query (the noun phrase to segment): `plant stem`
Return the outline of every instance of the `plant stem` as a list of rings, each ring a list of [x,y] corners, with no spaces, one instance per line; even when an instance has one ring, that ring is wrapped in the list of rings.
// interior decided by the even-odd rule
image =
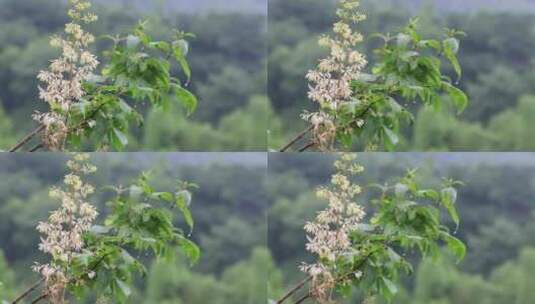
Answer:
[[[303,302],[309,298],[310,298],[311,294],[310,296],[310,293],[308,293],[306,294],[296,301],[294,304],[299,304]]]
[[[289,142],[289,143],[279,150],[279,152],[285,152],[296,143],[301,139],[307,134],[314,129],[314,125],[310,125],[309,127],[300,133]]]
[[[35,152],[40,149],[44,147],[45,146],[41,143],[39,143],[39,144],[35,146],[31,149],[30,148],[29,152]]]
[[[32,301],[31,304],[34,304],[40,302],[42,300],[43,300],[48,297],[48,294],[46,293],[44,294],[43,294],[37,298]]]
[[[315,146],[316,144],[315,142],[311,142],[309,143],[303,147],[299,149],[299,152],[304,152],[309,149]]]
[[[40,280],[26,290],[21,295],[11,302],[11,304],[16,304],[35,290],[44,282],[44,278],[41,278]]]
[[[286,293],[281,299],[276,302],[276,304],[280,304],[282,303],[289,298],[296,292],[306,285],[305,284],[311,280],[313,276],[309,276],[303,280],[293,288]]]
[[[45,129],[45,126],[44,125],[40,125],[40,126],[28,134],[20,141],[14,146],[8,150],[10,151],[8,152],[15,152],[17,151],[26,144],[36,135],[41,132]]]

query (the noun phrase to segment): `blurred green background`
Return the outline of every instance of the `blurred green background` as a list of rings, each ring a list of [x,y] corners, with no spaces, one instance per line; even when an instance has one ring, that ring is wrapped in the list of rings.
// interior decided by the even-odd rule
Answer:
[[[125,34],[135,27],[139,19],[147,19],[149,23],[149,32],[157,38],[171,37],[173,27],[194,33],[197,37],[191,41],[190,63],[193,71],[193,77],[190,87],[199,99],[199,109],[188,119],[179,106],[173,107],[168,111],[141,109],[145,117],[145,124],[141,129],[133,128],[128,151],[266,151],[267,114],[272,110],[266,96],[266,2],[255,0],[238,1],[225,5],[223,1],[169,1],[153,0],[131,1],[113,0],[107,1],[92,0],[100,20],[89,29],[98,37],[96,47],[99,51],[108,48],[110,43],[103,35]],[[30,116],[36,109],[45,110],[45,103],[37,98],[36,72],[47,67],[49,61],[58,55],[49,45],[49,36],[62,31],[67,19],[64,0],[0,0],[0,149],[5,150],[24,134],[36,127]]]
[[[156,263],[150,255],[141,257],[149,270],[147,277],[137,282],[129,303],[158,304],[234,304],[238,303],[251,304],[265,303],[268,271],[272,266],[272,258],[266,247],[266,223],[267,199],[265,188],[266,157],[264,153],[235,153],[229,154],[215,153],[177,154],[112,153],[91,155],[91,161],[99,167],[97,173],[90,178],[90,182],[97,187],[97,194],[91,197],[91,202],[97,205],[102,219],[106,214],[105,202],[112,193],[102,190],[105,185],[127,186],[134,182],[140,171],[152,169],[151,184],[157,189],[164,191],[174,191],[177,179],[197,183],[201,189],[194,191],[191,209],[195,220],[195,229],[192,237],[202,249],[202,255],[199,264],[190,269],[186,258],[179,258],[176,264]],[[66,172],[65,165],[66,156],[59,154],[12,154],[2,153],[0,157],[0,283],[0,300],[11,300],[40,277],[30,269],[34,261],[44,262],[49,258],[37,250],[39,235],[35,228],[38,222],[46,220],[49,212],[58,207],[58,202],[48,198],[48,188],[53,185],[60,185]],[[71,303],[92,303],[75,300]],[[185,223],[175,223],[183,228]]]
[[[456,235],[467,243],[468,252],[464,261],[458,265],[446,258],[435,263],[426,260],[421,263],[414,257],[408,257],[416,262],[413,276],[403,278],[403,287],[393,303],[400,304],[503,304],[507,303],[524,304],[535,303],[535,291],[532,284],[535,279],[535,153],[360,153],[358,160],[365,168],[365,172],[356,178],[361,186],[392,181],[396,177],[404,175],[407,169],[418,168],[420,182],[424,185],[433,185],[441,182],[444,176],[463,181],[466,185],[460,188],[457,202],[461,223]],[[268,184],[270,203],[268,233],[268,243],[277,266],[272,273],[270,297],[275,298],[281,295],[280,278],[283,273],[285,291],[305,277],[296,269],[301,261],[312,262],[312,257],[303,249],[306,240],[303,230],[304,222],[314,218],[315,212],[324,208],[326,202],[317,200],[314,195],[314,187],[329,183],[334,155],[311,154],[271,154],[269,158]],[[361,303],[357,292],[354,298],[340,303]],[[359,203],[366,205],[369,193],[364,193]],[[455,230],[455,224],[449,223],[449,227]]]
[[[468,35],[462,42],[459,57],[465,73],[459,84],[469,95],[471,102],[465,112],[459,116],[446,109],[440,114],[415,105],[411,107],[416,116],[415,123],[403,130],[403,139],[397,150],[404,151],[535,151],[532,131],[535,127],[535,51],[535,0],[486,1],[466,0],[361,0],[363,10],[369,18],[359,25],[359,29],[368,39],[373,33],[397,32],[413,17],[420,16],[420,29],[425,37],[442,35],[445,27],[454,28],[465,31]],[[333,23],[336,0],[269,0],[268,94],[275,110],[277,119],[273,120],[270,147],[277,148],[304,128],[306,124],[297,117],[304,109],[315,110],[317,106],[307,99],[307,84],[304,77],[306,71],[314,67],[318,59],[324,55],[324,51],[317,46],[317,39],[320,34],[329,32]],[[371,49],[380,43],[379,39],[371,38],[361,48],[367,54],[371,65],[375,62]]]

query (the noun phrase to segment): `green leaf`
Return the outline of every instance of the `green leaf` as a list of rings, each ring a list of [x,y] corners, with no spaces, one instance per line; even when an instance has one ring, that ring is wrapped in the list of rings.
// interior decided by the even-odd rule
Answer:
[[[118,150],[122,150],[128,143],[128,140],[126,136],[123,132],[116,128],[113,128],[111,135],[111,143],[114,148]]]
[[[188,117],[190,115],[196,110],[198,102],[197,99],[192,93],[185,89],[181,87],[175,85],[175,89],[176,95],[178,99],[186,109]]]
[[[186,56],[185,58],[186,54],[183,51],[183,47],[180,43],[176,42],[174,43],[173,44],[173,53],[176,60],[180,65],[182,69],[188,80],[188,82],[191,78],[191,70],[187,61]]]
[[[444,47],[450,50],[456,56],[459,50],[460,44],[459,40],[453,37],[449,37],[451,38],[446,39],[443,41]]]
[[[466,245],[460,240],[454,237],[447,233],[444,233],[443,236],[449,250],[455,255],[457,259],[457,263],[460,263],[464,258],[466,254]]]
[[[167,202],[173,202],[174,200],[174,199],[172,194],[168,192],[156,192],[151,194],[151,197],[166,201]]]
[[[459,114],[463,112],[466,108],[468,104],[468,98],[465,93],[461,90],[448,83],[444,82],[444,87],[450,97],[455,105],[457,109],[457,113]]]
[[[417,192],[417,195],[421,197],[427,198],[435,201],[439,200],[439,195],[437,191],[432,190],[428,189],[430,190],[421,190]]]
[[[189,43],[185,40],[181,39],[174,42],[174,45],[180,49],[183,56],[187,56],[189,52]]]
[[[131,185],[129,189],[129,193],[130,197],[137,200],[144,192],[142,188],[136,185]]]
[[[410,188],[406,185],[401,183],[397,183],[394,188],[395,193],[396,197],[401,198],[405,197],[405,195],[409,189]]]
[[[421,40],[418,44],[418,46],[423,47],[429,47],[433,48],[437,50],[439,50],[441,49],[441,45],[440,41],[434,40]]]
[[[163,52],[167,54],[169,54],[171,50],[171,47],[169,43],[164,41],[160,41],[156,42],[152,42],[149,44],[153,47],[155,47]]]
[[[191,194],[189,191],[183,190],[184,191],[179,191],[176,195],[176,205],[182,213],[187,224],[190,228],[191,232],[192,231],[194,226],[194,222],[193,218],[189,209],[189,205],[191,204]]]
[[[397,135],[394,131],[389,128],[385,126],[383,126],[383,129],[387,138],[389,143],[393,146],[397,145],[399,143],[399,139]]]
[[[389,104],[390,102],[390,107],[394,113],[399,113],[403,111],[404,110],[403,106],[400,105],[394,98],[389,96],[388,98]]]
[[[124,261],[129,265],[131,265],[135,263],[136,262],[135,258],[132,257],[126,250],[122,249],[121,250],[121,255]]]
[[[461,67],[457,58],[457,54],[459,49],[459,41],[455,38],[449,38],[443,41],[444,50],[444,54],[448,60],[449,60],[458,76],[459,80],[460,79],[462,75],[462,71]]]
[[[116,279],[117,284],[121,291],[123,295],[125,295],[127,297],[131,295],[131,290],[127,283],[119,279]]]
[[[399,33],[396,38],[396,42],[398,46],[403,47],[407,47],[408,45],[412,40],[412,38],[408,35],[403,33]]]
[[[199,247],[194,243],[188,239],[184,238],[183,238],[179,240],[179,245],[182,250],[186,256],[189,260],[191,265],[193,265],[197,263],[200,257],[201,252],[200,251]]]
[[[393,282],[389,279],[383,276],[382,278],[382,282],[383,281],[388,293],[387,298],[392,298],[398,292],[398,288],[394,282]]]
[[[442,189],[441,192],[441,200],[443,205],[456,225],[459,226],[460,220],[458,213],[455,207],[455,203],[457,198],[457,190],[451,187],[447,187],[449,188]]]
[[[138,47],[141,41],[139,37],[132,35],[128,35],[126,40],[126,44],[127,48],[132,49],[134,49]]]
[[[90,232],[97,234],[107,234],[111,229],[108,227],[103,226],[99,225],[93,225],[90,230]]]

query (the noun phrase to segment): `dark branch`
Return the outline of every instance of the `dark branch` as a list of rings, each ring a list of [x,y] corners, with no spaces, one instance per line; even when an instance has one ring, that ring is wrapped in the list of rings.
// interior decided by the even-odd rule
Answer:
[[[298,150],[300,152],[304,152],[309,149],[317,145],[316,144],[315,142],[311,142],[309,143],[303,147]]]
[[[39,287],[44,281],[44,278],[41,278],[40,280],[29,288],[22,294],[14,300],[11,304],[16,304],[21,300],[26,297]],[[76,282],[76,280],[82,277],[90,272],[95,270],[104,260],[109,254],[106,254],[102,256],[83,274],[79,276],[81,277],[76,278],[72,278],[70,279],[70,283]],[[45,299],[49,296],[48,292],[45,292],[31,302],[32,304],[40,302],[40,301]]]
[[[289,142],[289,143],[279,150],[279,152],[285,152],[295,144],[301,140],[307,134],[314,129],[314,125],[312,125],[300,133]],[[361,113],[350,122],[350,124],[354,124],[371,110],[373,106],[373,103],[370,103],[363,111],[362,113]],[[299,152],[303,152],[307,150],[315,145],[314,143],[310,143],[300,149]]]
[[[296,301],[294,304],[299,304],[303,302],[312,296],[310,295],[312,294],[308,293],[306,294]]]
[[[286,293],[281,299],[276,302],[276,304],[280,304],[282,303],[289,298],[296,292],[305,286],[305,284],[311,280],[313,276],[309,276],[306,278],[298,284],[293,288]]]
[[[32,301],[31,304],[34,304],[40,302],[40,301],[45,299],[49,296],[47,295],[49,294],[45,293],[43,294],[37,298]]]
[[[279,152],[285,152],[290,148],[296,143],[300,140],[307,134],[314,129],[314,125],[310,125],[309,127],[300,133],[295,137],[289,143],[279,150]]]
[[[44,147],[45,146],[41,143],[39,143],[39,144],[35,146],[31,149],[30,148],[29,152],[35,152],[40,149]]]
[[[20,141],[14,146],[8,150],[10,151],[8,152],[15,152],[25,145],[36,135],[41,132],[45,129],[45,126],[44,125],[40,125],[40,126],[28,134]]]
[[[41,278],[40,280],[26,290],[21,295],[11,302],[11,304],[16,304],[27,296],[35,290],[44,282],[44,278]]]

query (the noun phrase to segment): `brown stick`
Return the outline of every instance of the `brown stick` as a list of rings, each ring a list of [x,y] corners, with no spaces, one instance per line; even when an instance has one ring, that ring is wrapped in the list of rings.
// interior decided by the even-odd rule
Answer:
[[[306,294],[296,301],[294,304],[299,304],[303,302],[307,299],[311,297],[311,295],[312,294],[308,293]]]
[[[33,148],[28,151],[30,152],[35,152],[40,149],[44,147],[45,146],[41,143],[37,145],[33,147]]]
[[[314,125],[310,125],[309,127],[300,133],[295,137],[289,143],[279,150],[279,152],[285,152],[296,143],[301,139],[307,134],[314,129]]]
[[[40,280],[26,290],[21,295],[11,302],[11,304],[16,304],[35,290],[44,282],[44,278],[41,278]]]
[[[49,296],[47,295],[49,294],[45,293],[43,294],[37,298],[32,301],[31,304],[34,304],[40,302],[42,300],[43,300]]]
[[[278,151],[281,152],[285,152],[296,143],[300,140],[308,133],[314,129],[314,125],[312,125],[300,133],[286,145]],[[361,118],[365,115],[371,110],[373,103],[370,103],[367,108],[355,118],[354,122]],[[310,148],[314,146],[314,144],[310,143],[309,144],[299,150],[299,152],[303,152]]]
[[[44,125],[40,125],[40,126],[31,132],[27,135],[20,141],[14,146],[10,149],[9,148],[9,152],[15,152],[25,145],[27,143],[36,135],[41,132],[45,129],[45,126]]]
[[[39,287],[44,281],[44,278],[41,278],[39,281],[29,288],[22,294],[14,300],[11,304],[16,304],[21,300],[27,296],[33,291]],[[103,261],[109,254],[104,254],[88,271],[80,276],[80,277],[96,269]],[[31,302],[32,304],[37,303],[42,300],[48,297],[49,295],[48,293],[44,293],[38,297]],[[76,281],[76,278],[71,278],[70,282]]]
[[[293,288],[286,293],[281,299],[276,302],[276,304],[280,304],[282,303],[289,298],[297,291],[304,287],[306,283],[310,281],[312,278],[312,276],[309,276],[303,280]]]
[[[316,144],[315,142],[311,142],[309,143],[303,147],[299,149],[299,152],[304,152],[309,149],[315,146]]]

